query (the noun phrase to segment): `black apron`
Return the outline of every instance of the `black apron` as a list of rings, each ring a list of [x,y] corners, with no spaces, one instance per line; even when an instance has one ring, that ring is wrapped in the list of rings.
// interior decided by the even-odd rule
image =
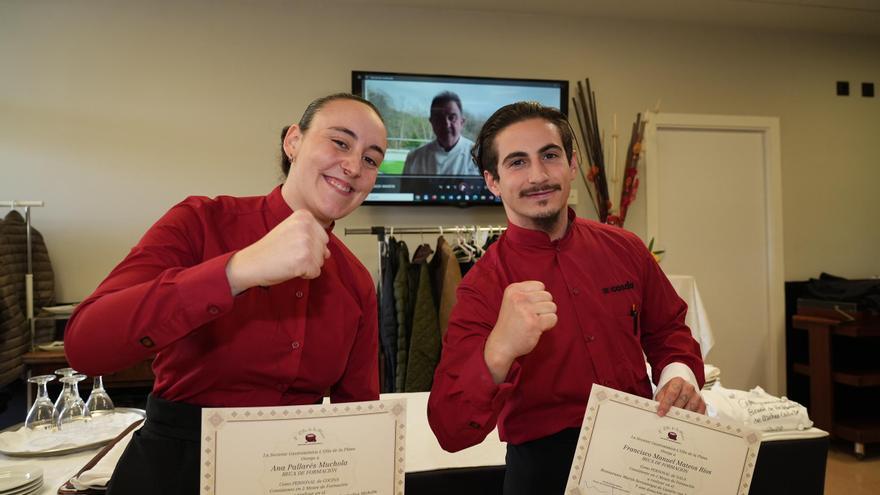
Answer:
[[[507,444],[506,469],[503,495],[546,495],[563,494],[578,440],[579,428],[571,428],[548,436],[517,445]]]
[[[146,417],[143,427],[136,431],[117,464],[108,486],[107,495],[195,495],[199,493],[201,407],[183,403],[169,401],[150,395],[147,402]]]

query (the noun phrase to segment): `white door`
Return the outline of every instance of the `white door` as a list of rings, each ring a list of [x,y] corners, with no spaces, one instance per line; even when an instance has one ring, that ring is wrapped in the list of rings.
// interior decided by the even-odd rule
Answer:
[[[721,380],[726,387],[747,390],[759,384],[773,394],[783,394],[784,362],[784,288],[782,258],[781,196],[778,135],[778,118],[661,114],[651,114],[646,132],[647,226],[648,236],[656,238],[655,247],[666,250],[662,263],[665,273],[695,276],[715,338],[715,344],[705,361],[721,368]]]

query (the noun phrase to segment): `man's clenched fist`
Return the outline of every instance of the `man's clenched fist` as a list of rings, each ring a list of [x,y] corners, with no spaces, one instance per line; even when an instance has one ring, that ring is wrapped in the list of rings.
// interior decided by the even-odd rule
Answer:
[[[556,305],[551,295],[541,281],[525,281],[511,284],[505,290],[497,322],[489,336],[484,351],[484,357],[495,382],[499,383],[503,381],[515,359],[530,352],[534,349],[543,333],[557,325]]]

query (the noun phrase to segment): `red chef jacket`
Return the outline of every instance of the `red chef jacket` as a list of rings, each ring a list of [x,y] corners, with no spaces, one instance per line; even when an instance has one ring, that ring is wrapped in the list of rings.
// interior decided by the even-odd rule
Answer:
[[[331,253],[317,279],[295,279],[267,288],[254,287],[233,298],[225,270],[229,258],[237,251],[257,241],[292,213],[277,187],[266,197],[191,197],[178,204],[151,227],[137,245],[88,298],[77,307],[66,329],[65,348],[70,365],[82,373],[98,375],[120,370],[155,354],[153,369],[156,377],[152,393],[167,400],[214,407],[289,405],[316,403],[328,392],[334,402],[378,399],[378,368],[377,305],[372,280],[367,270],[331,232],[328,247]]]
[[[546,233],[512,225],[468,273],[459,287],[429,401],[428,420],[442,447],[453,452],[481,442],[498,423],[500,438],[515,445],[581,425],[593,382],[649,398],[652,391],[645,364],[645,355],[652,366],[655,382],[668,364],[682,363],[691,369],[700,386],[704,383],[701,350],[684,323],[687,308],[638,236],[619,228],[579,218],[569,209],[569,227],[563,238],[552,242]],[[504,382],[496,386],[484,360],[484,345],[496,322],[505,289],[509,284],[529,280],[542,280],[557,306],[558,324],[542,335],[534,351],[515,360]]]

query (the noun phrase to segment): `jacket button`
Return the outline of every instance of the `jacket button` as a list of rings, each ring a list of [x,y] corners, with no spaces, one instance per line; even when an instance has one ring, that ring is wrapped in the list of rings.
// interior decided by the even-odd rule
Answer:
[[[213,305],[209,305],[207,308],[208,313],[212,315],[215,315],[219,314],[220,310],[217,306]]]
[[[468,424],[471,428],[475,429],[479,429],[481,426],[479,423],[472,421]]]
[[[575,288],[571,290],[574,295],[578,295],[580,294],[580,290],[578,288]]]
[[[295,294],[296,297],[298,298],[302,298],[304,294],[303,293],[302,291],[297,291]]]
[[[300,347],[300,343],[299,341],[295,341],[291,343],[291,345],[292,349],[296,350],[297,349]]]

